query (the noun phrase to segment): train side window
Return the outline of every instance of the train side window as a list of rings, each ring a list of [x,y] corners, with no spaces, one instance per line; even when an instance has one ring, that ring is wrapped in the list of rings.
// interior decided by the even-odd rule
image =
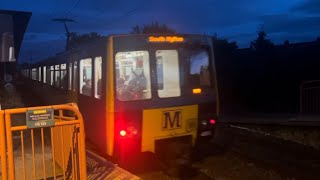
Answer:
[[[101,83],[102,75],[102,57],[96,57],[94,62],[95,70],[94,74],[95,86],[95,92],[94,94],[95,98],[100,99],[101,99],[101,90],[102,86],[101,88],[102,82]]]
[[[47,79],[46,74],[47,76],[47,71],[46,73],[47,67],[45,66],[43,66],[43,83],[46,83]]]
[[[42,68],[40,66],[38,69],[38,80],[41,81],[42,79]]]
[[[50,66],[50,85],[54,85],[54,66]]]
[[[46,83],[49,84],[50,84],[51,76],[50,66],[45,67],[47,68],[46,73],[47,74],[46,77]]]
[[[80,60],[80,87],[79,85],[80,94],[87,95],[87,96],[91,96],[92,90],[92,59],[90,58],[86,59],[84,59]]]
[[[77,71],[78,67],[77,62],[76,60],[73,64],[73,91],[76,91],[78,83],[78,75]]]
[[[55,65],[55,85],[56,87],[60,87],[61,82],[60,81],[60,65]]]
[[[69,63],[68,72],[68,90],[72,90],[72,63]]]
[[[66,89],[67,89],[67,85],[68,81],[67,76],[67,69],[66,64],[61,64],[61,79],[60,77],[61,84],[61,88]]]
[[[137,100],[150,99],[151,97],[150,69],[149,60],[149,51],[130,51],[128,52],[118,52],[115,57],[115,61],[116,87],[116,92],[117,98],[121,101],[128,101]]]
[[[31,78],[33,79],[31,80],[37,80],[37,68],[32,68],[31,72],[32,72]]]
[[[179,63],[178,54],[177,50],[157,50],[156,52],[157,66],[157,76],[158,90],[158,94],[160,98],[175,97],[177,97],[181,95],[180,81],[179,72]]]

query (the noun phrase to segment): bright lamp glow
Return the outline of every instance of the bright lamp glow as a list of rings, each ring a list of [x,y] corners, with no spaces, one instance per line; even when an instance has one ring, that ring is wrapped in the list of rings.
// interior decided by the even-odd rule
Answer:
[[[209,123],[210,121],[210,124],[215,124],[217,122],[213,119],[210,119]]]
[[[196,89],[192,89],[194,95],[195,94],[201,94],[201,90],[202,92],[201,88],[194,88]]]
[[[150,36],[149,38],[149,42],[167,42],[171,43],[180,42],[184,42],[184,38],[183,37],[175,36]]]
[[[124,137],[125,135],[126,137],[126,133],[127,134],[125,130],[121,130],[120,133],[120,135]]]

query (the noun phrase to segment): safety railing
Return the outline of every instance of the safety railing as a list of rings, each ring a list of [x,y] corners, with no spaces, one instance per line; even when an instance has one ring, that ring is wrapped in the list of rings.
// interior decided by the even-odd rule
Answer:
[[[0,179],[6,180],[21,179],[86,179],[86,164],[85,139],[83,119],[76,104],[65,104],[63,105],[57,105],[27,108],[9,109],[0,111],[0,140],[1,172]]]
[[[320,114],[320,80],[311,80],[313,81],[309,81],[303,82],[300,86],[300,113],[303,114]]]

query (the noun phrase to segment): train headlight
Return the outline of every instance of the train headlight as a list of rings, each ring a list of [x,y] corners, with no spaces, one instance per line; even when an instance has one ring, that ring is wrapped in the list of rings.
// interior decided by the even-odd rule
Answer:
[[[125,135],[126,137],[127,133],[125,130],[121,130],[120,132],[120,136],[124,137]]]
[[[207,121],[206,120],[202,120],[201,123],[203,126],[207,126]]]

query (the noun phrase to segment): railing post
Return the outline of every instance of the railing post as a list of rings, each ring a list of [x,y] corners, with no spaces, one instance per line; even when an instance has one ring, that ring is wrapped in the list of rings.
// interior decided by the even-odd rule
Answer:
[[[0,110],[0,156],[1,166],[1,170],[2,176],[1,174],[1,179],[6,180],[7,180],[7,160],[6,149],[5,130],[4,111],[2,110]]]

